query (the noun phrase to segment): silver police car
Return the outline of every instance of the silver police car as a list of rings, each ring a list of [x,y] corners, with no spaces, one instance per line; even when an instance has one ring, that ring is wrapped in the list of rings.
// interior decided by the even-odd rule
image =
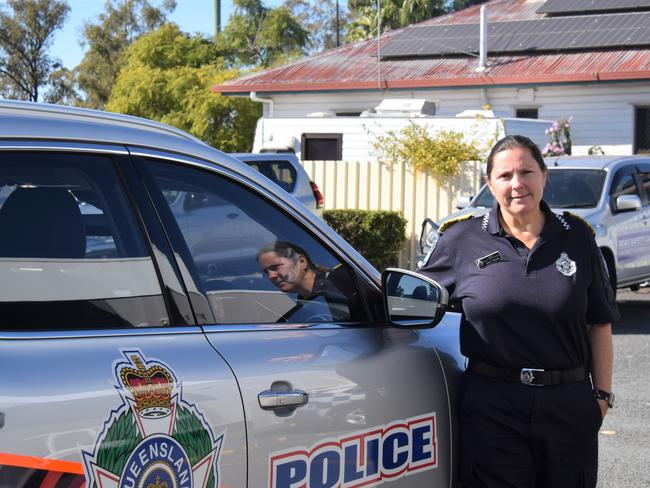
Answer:
[[[650,157],[640,156],[575,156],[546,159],[549,174],[543,198],[555,212],[569,211],[585,219],[594,229],[597,242],[604,256],[613,289],[629,287],[636,289],[650,279]],[[492,207],[495,199],[485,184],[474,198],[461,197],[457,203],[459,211],[435,223],[428,219],[423,224],[420,240],[420,254],[417,266],[422,266],[437,243],[438,227],[446,221],[468,214],[482,215]]]
[[[463,363],[458,346],[458,320],[453,314],[444,316],[447,294],[438,284],[409,271],[387,270],[381,275],[305,206],[249,166],[172,127],[132,117],[85,110],[18,102],[0,101],[0,131],[0,486],[116,488],[253,487],[421,486],[454,487],[455,391]]]

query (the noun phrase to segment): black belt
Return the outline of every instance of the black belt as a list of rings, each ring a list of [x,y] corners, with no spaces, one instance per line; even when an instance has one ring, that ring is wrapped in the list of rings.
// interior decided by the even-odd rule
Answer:
[[[508,382],[518,382],[525,385],[536,386],[548,386],[574,383],[582,381],[588,378],[588,371],[586,367],[582,366],[571,369],[561,370],[550,370],[531,368],[524,368],[520,369],[497,367],[484,362],[470,359],[468,369],[471,371],[486,376]]]

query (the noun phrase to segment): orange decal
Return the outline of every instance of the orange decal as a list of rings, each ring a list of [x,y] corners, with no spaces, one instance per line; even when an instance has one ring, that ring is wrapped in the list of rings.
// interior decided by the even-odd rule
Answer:
[[[19,455],[7,453],[0,453],[0,465],[3,465],[53,471],[83,475],[84,473],[81,463],[75,462]]]

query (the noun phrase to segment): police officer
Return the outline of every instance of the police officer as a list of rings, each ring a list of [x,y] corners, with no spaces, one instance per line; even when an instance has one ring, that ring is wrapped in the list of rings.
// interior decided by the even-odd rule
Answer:
[[[552,212],[542,199],[547,170],[539,149],[528,137],[507,136],[496,143],[488,157],[486,181],[496,200],[495,206],[484,216],[467,218],[442,228],[442,235],[422,272],[448,289],[451,301],[462,311],[460,338],[462,353],[470,359],[460,387],[461,487],[566,488],[595,487],[597,472],[597,434],[607,410],[613,403],[611,384],[613,355],[611,325],[619,316],[602,257],[590,227],[581,219],[568,213],[562,215]]]

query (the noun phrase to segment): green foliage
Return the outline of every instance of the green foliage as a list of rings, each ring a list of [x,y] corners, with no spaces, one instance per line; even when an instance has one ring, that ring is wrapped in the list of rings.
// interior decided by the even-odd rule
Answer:
[[[180,405],[177,411],[177,416],[172,437],[176,439],[185,449],[189,459],[190,464],[194,465],[205,457],[211,451],[212,447],[210,436],[197,417],[189,410]]]
[[[445,13],[445,0],[380,0],[381,32],[387,31],[425,20]],[[348,29],[347,41],[359,41],[376,35],[378,19],[375,2],[355,2],[356,8],[351,8],[353,19]]]
[[[244,98],[225,97],[211,92],[211,87],[238,76],[239,72],[233,69],[226,69],[213,42],[199,35],[191,36],[185,34],[174,24],[166,24],[157,30],[142,36],[131,45],[125,54],[125,67],[119,74],[107,106],[107,110],[153,119],[183,129],[213,146],[225,151],[247,151],[253,138],[256,120],[261,114],[260,106]]]
[[[149,0],[106,0],[105,11],[99,15],[98,23],[88,23],[84,24],[83,41],[88,47],[80,64],[76,69],[78,84],[85,94],[85,105],[92,108],[104,108],[110,96],[112,87],[125,61],[123,54],[128,46],[143,34],[155,30],[166,21],[166,16],[176,8],[176,0],[163,0],[159,7],[154,6]]]
[[[39,89],[47,83],[51,73],[60,67],[60,63],[49,57],[48,50],[52,43],[54,32],[63,26],[70,9],[65,0],[6,0],[0,8],[0,93],[3,97],[39,101]]]
[[[379,211],[344,209],[340,210],[328,210],[323,213],[324,220],[340,235],[379,270],[397,265],[399,253],[406,238],[405,233],[407,221],[400,212],[392,211]]]
[[[235,9],[223,31],[218,37],[217,43],[219,50],[231,66],[266,68],[270,66],[304,54],[308,41],[308,34],[297,19],[291,13],[288,8],[282,6],[270,9],[264,6],[261,0],[234,0]]]
[[[109,428],[97,452],[97,464],[103,468],[114,474],[120,475],[129,457],[138,444],[142,441],[142,437],[135,425],[135,420],[131,409],[124,411]]]
[[[410,166],[414,171],[426,172],[430,174],[439,182],[443,182],[452,177],[456,176],[460,173],[462,163],[466,161],[473,161],[482,159],[491,144],[481,144],[474,141],[467,142],[463,133],[443,130],[434,133],[426,126],[411,122],[400,131],[387,131],[385,135],[374,135],[371,141],[372,146],[379,159],[383,160],[392,164],[403,162]]]

